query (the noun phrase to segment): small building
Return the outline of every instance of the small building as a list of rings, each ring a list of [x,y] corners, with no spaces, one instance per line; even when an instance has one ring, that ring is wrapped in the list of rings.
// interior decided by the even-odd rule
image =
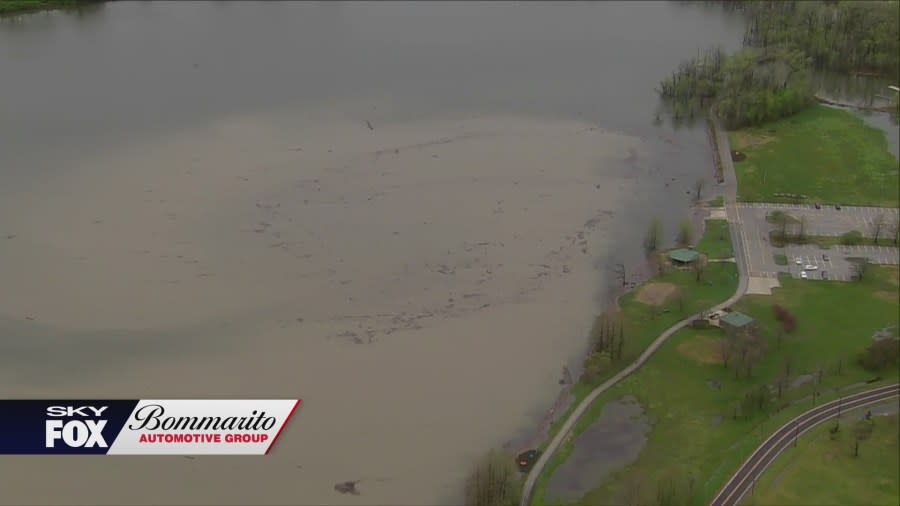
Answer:
[[[755,327],[755,320],[751,317],[743,313],[734,311],[722,315],[719,319],[720,325],[726,332],[732,333],[736,333],[750,330]]]
[[[669,257],[673,264],[678,265],[687,265],[699,258],[699,253],[694,250],[681,248],[683,249],[676,249],[669,252]]]

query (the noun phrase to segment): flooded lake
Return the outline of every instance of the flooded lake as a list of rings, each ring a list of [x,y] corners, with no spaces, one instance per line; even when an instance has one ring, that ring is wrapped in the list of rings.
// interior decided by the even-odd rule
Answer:
[[[463,480],[477,457],[533,430],[557,396],[562,367],[580,363],[592,317],[609,297],[613,263],[639,266],[642,236],[653,217],[660,217],[671,241],[678,223],[688,216],[694,182],[713,173],[706,130],[655,125],[656,85],[679,61],[712,44],[737,49],[743,26],[714,8],[698,4],[639,2],[572,3],[114,2],[78,12],[48,12],[0,21],[0,397],[145,398],[302,397],[304,404],[269,457],[0,458],[0,502],[72,504],[459,504]],[[358,480],[359,495],[340,495],[333,485]]]

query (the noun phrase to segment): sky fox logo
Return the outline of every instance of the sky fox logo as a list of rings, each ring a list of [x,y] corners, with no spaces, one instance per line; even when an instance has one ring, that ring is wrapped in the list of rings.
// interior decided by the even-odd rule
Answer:
[[[61,439],[64,444],[70,447],[77,448],[108,447],[102,432],[108,421],[102,419],[86,419],[91,417],[99,418],[109,406],[49,406],[46,411],[47,416],[56,418],[46,420],[45,444],[46,448],[54,448],[57,441]],[[86,418],[65,421],[59,418],[75,418],[77,417]]]

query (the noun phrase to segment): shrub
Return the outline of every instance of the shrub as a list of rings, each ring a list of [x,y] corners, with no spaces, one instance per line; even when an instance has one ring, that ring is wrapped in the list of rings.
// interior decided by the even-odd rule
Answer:
[[[859,362],[862,367],[870,371],[877,371],[896,364],[900,358],[900,340],[893,338],[887,338],[874,341],[859,357]]]
[[[792,333],[796,328],[796,319],[792,314],[788,314],[783,322],[783,328],[786,333]]]
[[[840,236],[840,243],[843,245],[857,245],[861,244],[863,240],[863,236],[861,232],[856,230],[852,230]]]
[[[606,352],[598,353],[594,352],[586,360],[583,375],[584,382],[590,384],[596,382],[607,373],[612,365],[612,360],[610,354]]]
[[[773,306],[773,310],[776,320],[782,323],[783,328],[786,333],[792,333],[796,328],[796,319],[788,310],[777,304]]]

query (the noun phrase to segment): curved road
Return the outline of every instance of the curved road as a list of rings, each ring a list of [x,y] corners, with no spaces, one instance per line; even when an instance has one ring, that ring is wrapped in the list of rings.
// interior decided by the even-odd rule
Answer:
[[[597,398],[614,385],[640,368],[670,337],[699,317],[699,313],[683,319],[662,333],[640,356],[637,360],[590,392],[575,409],[550,442],[548,446],[535,463],[525,480],[520,506],[529,506],[531,501],[534,488],[538,478],[549,460],[566,439],[578,421]],[[747,273],[747,266],[740,222],[736,209],[736,200],[737,182],[726,132],[716,116],[712,115],[719,142],[717,146],[721,160],[723,173],[725,180],[723,184],[727,218],[739,276],[739,282],[735,294],[727,300],[707,310],[716,312],[737,302],[746,292],[748,282]]]
[[[900,395],[900,384],[893,384],[848,396],[819,406],[802,414],[785,424],[774,433],[750,456],[711,502],[711,506],[735,506],[752,487],[765,469],[801,435],[833,417],[839,416],[841,412],[879,403]]]

